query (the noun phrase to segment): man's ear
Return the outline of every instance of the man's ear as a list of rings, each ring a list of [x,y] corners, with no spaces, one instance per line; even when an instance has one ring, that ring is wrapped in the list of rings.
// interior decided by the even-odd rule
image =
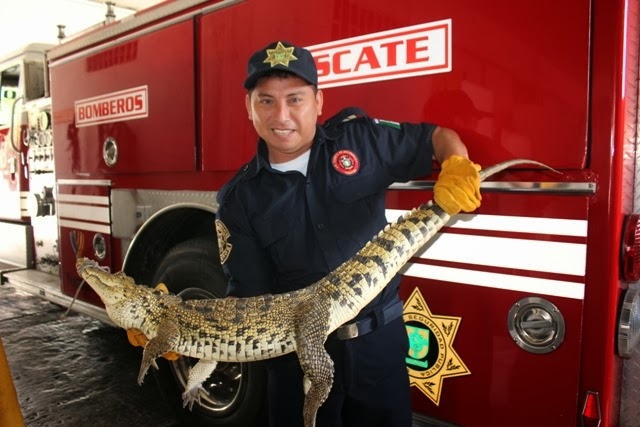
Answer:
[[[249,120],[253,121],[252,120],[252,113],[251,102],[251,98],[249,93],[247,93],[245,97],[245,104],[247,111]]]
[[[322,115],[323,97],[323,92],[320,90],[318,90],[316,94],[316,98],[317,108],[318,112],[317,115],[320,116]]]

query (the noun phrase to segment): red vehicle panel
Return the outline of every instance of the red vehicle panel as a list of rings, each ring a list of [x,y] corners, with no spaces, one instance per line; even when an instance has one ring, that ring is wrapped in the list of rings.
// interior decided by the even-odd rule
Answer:
[[[56,157],[56,168],[59,177],[71,177],[78,173],[100,174],[193,171],[195,167],[194,153],[195,141],[194,63],[193,22],[185,22],[155,31],[133,40],[114,43],[76,60],[63,61],[51,67],[52,99],[54,114],[54,136],[60,144],[59,151],[65,154]],[[117,144],[119,161],[111,168],[103,162],[103,148],[107,138],[113,138]],[[171,45],[180,46],[167,57],[157,54]],[[125,121],[126,115],[141,111],[141,115]]]
[[[580,402],[574,392],[580,385],[581,336],[585,282],[586,240],[588,200],[585,196],[559,196],[504,194],[484,192],[482,206],[476,215],[462,217],[448,226],[429,244],[429,248],[412,261],[405,272],[402,288],[402,297],[410,306],[412,293],[418,288],[433,317],[432,334],[437,335],[438,324],[446,325],[451,319],[439,319],[440,314],[458,319],[457,334],[431,337],[440,345],[434,356],[425,358],[430,366],[409,363],[415,405],[434,417],[461,425],[522,425],[522,410],[532,405],[536,408],[527,413],[527,425],[573,426]],[[510,316],[517,304],[526,298],[541,298],[554,305],[564,318],[563,340],[556,350],[548,353],[528,352],[515,343],[509,327]],[[391,191],[388,198],[390,207],[408,208],[431,196],[422,192]],[[466,366],[465,373],[453,375],[447,365],[437,370],[437,358]],[[553,382],[553,398],[549,398],[550,388],[541,386],[544,377]],[[413,310],[405,306],[405,323],[414,324],[408,314]],[[420,373],[427,373],[430,368],[439,372],[422,378]],[[458,409],[464,401],[464,412]]]
[[[494,1],[491,8],[466,0],[452,6],[446,3],[425,6],[422,1],[404,1],[400,9],[394,2],[375,2],[327,5],[321,2],[305,5],[315,22],[322,22],[310,32],[307,23],[293,23],[289,1],[243,3],[203,16],[199,27],[201,68],[203,91],[209,95],[201,98],[203,153],[204,169],[235,169],[255,151],[255,143],[251,126],[226,126],[245,115],[243,83],[246,60],[256,48],[278,38],[308,46],[419,24],[451,19],[453,67],[450,72],[325,89],[325,106],[323,116],[327,118],[346,105],[359,105],[376,117],[394,119],[401,115],[405,121],[430,121],[457,129],[479,164],[492,164],[513,157],[533,158],[557,168],[581,168],[585,166],[587,151],[587,95],[589,64],[589,1],[583,0],[567,3],[547,2],[524,5],[504,0]],[[349,57],[363,56],[363,44],[347,48],[346,43],[332,51],[319,52],[315,59],[330,67],[333,75],[341,69],[352,67],[339,52],[349,49]],[[378,49],[374,60],[371,55],[360,67],[385,65],[390,50]],[[239,38],[235,36],[235,22],[242,22],[249,34]],[[393,51],[402,56],[405,44],[396,46]],[[373,46],[380,42],[378,37],[365,44]],[[290,12],[276,15],[273,10],[286,10]],[[269,15],[267,26],[263,20]]]
[[[112,265],[111,230],[109,225],[111,221],[109,210],[109,188],[103,183],[96,183],[84,182],[78,185],[71,185],[62,184],[59,180],[58,197],[58,209],[60,236],[64,236],[59,242],[59,247],[61,262],[61,289],[63,293],[72,296],[77,292],[82,281],[75,272],[75,260],[81,257],[92,256],[97,257],[96,246],[100,244],[100,253],[98,257],[104,265]],[[87,301],[97,305],[103,306],[98,296],[88,287],[82,287],[79,291],[78,298],[83,301]]]

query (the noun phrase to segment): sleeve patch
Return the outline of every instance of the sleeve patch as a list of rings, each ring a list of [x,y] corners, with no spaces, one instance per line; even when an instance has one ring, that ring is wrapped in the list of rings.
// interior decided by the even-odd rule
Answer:
[[[230,234],[227,228],[221,220],[215,219],[215,226],[217,235],[218,245],[220,260],[221,264],[224,264],[228,258],[231,252],[232,246],[228,241]]]

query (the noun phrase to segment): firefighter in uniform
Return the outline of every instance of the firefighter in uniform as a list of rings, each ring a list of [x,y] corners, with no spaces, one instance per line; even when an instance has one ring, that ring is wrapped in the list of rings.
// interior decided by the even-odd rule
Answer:
[[[248,115],[260,137],[256,155],[218,194],[219,209],[216,224],[223,266],[229,277],[228,295],[242,297],[288,292],[316,282],[352,256],[385,226],[385,191],[390,184],[430,174],[433,157],[441,163],[442,171],[434,189],[435,201],[449,213],[475,210],[480,204],[478,165],[468,160],[466,148],[454,131],[431,124],[397,123],[368,117],[358,109],[348,108],[319,126],[318,119],[322,112],[323,93],[317,87],[317,69],[310,51],[280,40],[258,51],[250,58],[245,86]],[[408,349],[408,340],[402,317],[402,303],[398,296],[400,277],[395,277],[381,293],[351,322],[330,335],[325,345],[335,365],[334,383],[327,401],[321,406],[317,416],[317,427],[362,426],[411,426],[410,390],[405,360]],[[267,360],[269,419],[272,427],[302,426],[303,376],[297,357],[295,353]]]

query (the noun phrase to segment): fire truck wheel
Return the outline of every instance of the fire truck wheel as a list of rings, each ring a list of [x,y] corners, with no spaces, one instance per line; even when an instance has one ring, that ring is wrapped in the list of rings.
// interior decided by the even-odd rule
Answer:
[[[182,408],[182,393],[186,384],[189,370],[198,360],[186,357],[173,361],[158,359],[159,370],[153,370],[158,384],[165,396],[175,407],[177,413],[184,425],[196,426],[200,425],[232,427],[260,426],[265,424],[266,381],[264,369],[260,363],[220,363],[207,381],[203,383],[200,392],[200,404],[195,403],[192,412]],[[226,279],[219,263],[217,242],[209,238],[195,238],[177,245],[169,251],[157,268],[153,284],[164,283],[170,292],[178,294],[184,299],[216,298],[224,296],[226,285]]]

